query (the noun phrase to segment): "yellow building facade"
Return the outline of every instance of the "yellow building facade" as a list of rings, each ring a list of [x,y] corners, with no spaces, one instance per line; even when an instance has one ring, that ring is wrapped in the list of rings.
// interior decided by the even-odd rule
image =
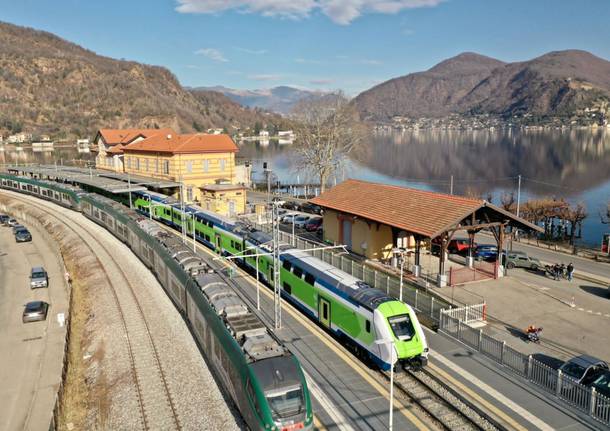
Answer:
[[[132,174],[172,181],[181,182],[184,188],[184,199],[188,202],[210,205],[210,210],[227,215],[242,214],[245,210],[245,188],[235,185],[236,179],[235,154],[238,150],[235,144],[228,135],[208,135],[204,134],[178,135],[169,134],[165,136],[156,136],[133,143],[124,147],[124,172]],[[218,191],[204,188],[212,185],[220,187]],[[220,193],[223,187],[227,189]],[[218,202],[212,202],[213,198]]]

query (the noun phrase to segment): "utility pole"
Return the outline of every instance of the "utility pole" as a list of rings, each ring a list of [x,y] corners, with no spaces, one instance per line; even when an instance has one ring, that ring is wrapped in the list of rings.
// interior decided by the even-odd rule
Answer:
[[[520,203],[521,185],[521,175],[518,175],[518,184],[517,199],[516,216],[519,217],[520,213]]]
[[[274,329],[277,330],[281,329],[281,302],[280,267],[279,263],[280,259],[280,251],[279,244],[280,240],[279,229],[279,221],[278,206],[276,202],[273,202],[272,209],[273,243],[273,268],[274,302]]]
[[[128,171],[128,188],[129,200],[129,204],[130,210],[132,207],[132,202],[131,187],[130,174]]]

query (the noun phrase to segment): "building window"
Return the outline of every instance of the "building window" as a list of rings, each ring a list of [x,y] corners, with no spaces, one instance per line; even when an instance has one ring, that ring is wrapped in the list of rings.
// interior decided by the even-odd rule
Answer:
[[[135,168],[136,170],[140,170],[140,160],[141,159],[137,158],[135,160]]]
[[[205,159],[206,160],[203,160],[202,168],[203,172],[207,173],[209,170],[209,160]]]
[[[193,188],[192,186],[188,186],[187,189],[187,199],[188,201],[192,201],[193,199]]]
[[[169,174],[169,162],[168,160],[164,160],[163,163],[163,173],[167,175]]]
[[[193,164],[192,161],[187,161],[186,163],[185,161],[186,171],[188,173],[192,173],[192,168]]]
[[[149,160],[147,159],[145,159],[145,171],[148,172],[149,170]]]
[[[157,159],[155,159],[155,173],[158,173],[159,171],[159,160]]]
[[[225,170],[226,160],[224,159],[220,159],[220,171],[224,171]]]

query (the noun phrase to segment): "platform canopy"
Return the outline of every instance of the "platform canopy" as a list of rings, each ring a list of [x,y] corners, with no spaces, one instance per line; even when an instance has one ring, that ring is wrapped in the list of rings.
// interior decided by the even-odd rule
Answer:
[[[341,183],[310,201],[320,206],[390,226],[424,238],[434,238],[446,233],[462,230],[474,231],[501,226],[512,226],[522,230],[543,232],[541,228],[517,216],[482,199],[476,199],[409,188],[350,179]]]

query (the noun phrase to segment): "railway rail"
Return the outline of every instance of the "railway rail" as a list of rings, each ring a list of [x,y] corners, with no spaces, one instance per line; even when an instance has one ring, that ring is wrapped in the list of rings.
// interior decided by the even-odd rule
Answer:
[[[11,198],[33,206],[45,209],[47,213],[83,240],[97,260],[104,269],[104,275],[108,282],[125,334],[126,345],[129,355],[132,376],[136,390],[140,411],[142,430],[161,429],[168,430],[172,429],[180,431],[182,429],[167,382],[161,361],[145,315],[135,293],[133,284],[120,263],[109,249],[93,235],[80,225],[72,210],[60,209],[75,224],[70,224],[55,214],[59,207],[34,198],[28,198],[11,193]],[[102,260],[110,262],[114,268],[107,269]],[[99,255],[101,250],[103,255],[101,260]]]

